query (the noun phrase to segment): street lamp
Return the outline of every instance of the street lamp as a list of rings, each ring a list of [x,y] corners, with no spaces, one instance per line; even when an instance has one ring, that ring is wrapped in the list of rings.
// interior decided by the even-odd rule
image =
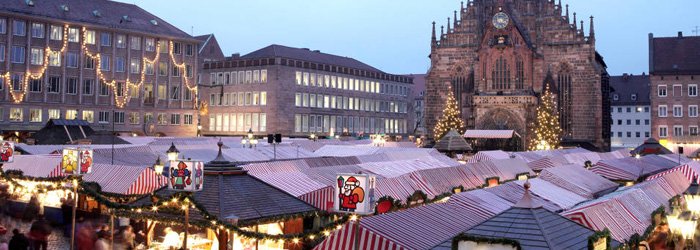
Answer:
[[[253,128],[250,128],[247,134],[249,140],[252,140],[254,135],[252,129]]]
[[[169,161],[173,161],[177,160],[177,159],[179,155],[180,151],[175,147],[174,142],[172,142],[170,147],[166,152],[167,156]]]
[[[693,180],[693,181],[686,191],[683,194],[685,200],[687,205],[687,210],[691,212],[692,214],[696,216],[700,214],[700,186],[698,183],[697,177],[696,176]]]
[[[318,140],[317,139],[317,135],[316,137],[315,133],[311,133],[313,134],[310,134],[309,138],[314,141]]]
[[[158,157],[154,165],[153,164],[153,169],[158,176],[162,175],[164,169],[164,165],[162,164],[160,156],[158,156]]]

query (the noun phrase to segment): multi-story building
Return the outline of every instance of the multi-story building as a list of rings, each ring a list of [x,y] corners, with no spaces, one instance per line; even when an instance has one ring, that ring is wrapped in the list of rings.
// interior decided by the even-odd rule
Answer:
[[[202,85],[202,96],[209,103],[208,118],[202,118],[203,135],[241,135],[251,130],[257,134],[280,133],[286,136],[307,136],[314,134],[321,136],[338,135],[345,131],[352,134],[369,134],[373,133],[396,134],[406,134],[411,123],[409,119],[408,110],[412,81],[410,77],[388,74],[366,64],[351,58],[333,55],[307,49],[289,47],[278,45],[272,45],[242,56],[235,55],[223,61],[205,63],[202,72]]]
[[[650,99],[649,95],[651,82],[649,76],[645,74],[639,75],[624,74],[621,76],[613,76],[610,78],[611,90],[611,114],[612,118],[611,135],[611,148],[634,148],[644,143],[645,140],[651,137],[651,112]]]
[[[413,77],[413,88],[412,92],[413,110],[414,115],[413,120],[414,122],[409,133],[417,136],[427,135],[428,131],[426,130],[425,123],[425,106],[426,74],[416,74],[410,76]]]
[[[649,42],[651,85],[652,127],[652,136],[658,139],[672,151],[677,152],[678,145],[684,145],[684,153],[689,154],[700,148],[700,137],[698,137],[698,127],[700,123],[698,116],[698,107],[700,103],[700,97],[698,97],[698,86],[700,82],[700,57],[696,56],[700,53],[700,37],[684,37],[680,31],[677,37],[654,38],[653,34],[649,34]]]
[[[577,146],[604,151],[610,148],[610,127],[609,78],[603,58],[597,51],[593,17],[590,17],[589,25],[583,25],[584,18],[569,15],[568,5],[563,7],[561,1],[541,0],[481,0],[464,3],[451,20],[437,32],[433,24],[431,44],[431,66],[427,78],[425,118],[428,132],[435,126],[445,106],[448,91],[453,91],[468,129],[505,130],[514,130],[522,136],[524,145],[528,145],[536,115],[536,108],[545,86],[549,85],[556,96],[564,146]]]
[[[39,130],[50,119],[85,119],[96,130],[111,130],[144,135],[193,136],[196,132],[195,107],[197,95],[197,87],[195,82],[198,40],[150,13],[132,4],[100,0],[64,0],[60,1],[4,1],[0,8],[0,97],[0,130],[7,132],[18,132],[22,138],[29,137],[33,131]]]

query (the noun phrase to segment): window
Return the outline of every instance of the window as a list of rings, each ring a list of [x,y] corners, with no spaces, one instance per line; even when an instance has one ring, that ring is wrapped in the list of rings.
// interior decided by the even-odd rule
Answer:
[[[60,119],[61,117],[61,113],[60,109],[48,109],[48,119]]]
[[[22,122],[23,120],[23,109],[21,108],[10,108],[10,115],[9,120],[12,122]]]
[[[641,132],[635,132],[635,136],[636,138],[640,138],[641,136]]]
[[[100,36],[100,41],[101,46],[111,46],[111,34],[109,33],[101,33]]]
[[[618,94],[614,94],[613,96],[613,100],[615,101],[619,100],[619,95]]]
[[[166,62],[159,62],[159,75],[162,76],[167,76],[168,70],[168,63]]]
[[[179,86],[172,86],[171,89],[171,100],[178,100],[180,99],[180,95]]]
[[[668,137],[668,130],[667,126],[660,126],[659,129],[659,137],[663,138]]]
[[[186,66],[185,64],[185,76],[187,77],[191,77],[189,78],[193,77],[193,69],[191,65],[187,64]]]
[[[622,133],[623,132],[619,132],[618,131],[617,136],[621,138],[623,136]]]
[[[264,92],[260,92],[260,105],[262,106],[266,106],[267,102],[267,92],[263,91]]]
[[[157,42],[159,47],[160,53],[168,53],[168,41],[164,40],[161,40]]]
[[[683,126],[674,126],[673,129],[674,129],[673,134],[674,138],[675,137],[683,136]]]
[[[159,113],[157,119],[158,117],[157,121],[158,125],[167,125],[168,123],[167,119],[166,114],[162,113]]]
[[[689,135],[693,136],[697,136],[698,134],[698,126],[689,126]]]
[[[49,53],[48,59],[49,61],[49,66],[60,67],[61,65],[61,55],[60,51],[52,51],[50,52]]]
[[[25,47],[21,46],[12,46],[11,57],[11,61],[12,63],[23,64],[25,61]]]
[[[100,81],[99,88],[99,95],[102,96],[108,96],[109,94],[109,86],[104,81]]]
[[[153,38],[146,38],[145,41],[145,50],[150,52],[155,51],[155,39]]]
[[[44,61],[44,57],[43,55],[44,49],[38,48],[31,48],[30,51],[30,63],[33,65],[43,65]]]
[[[645,119],[645,125],[650,125],[650,120],[649,119]]]
[[[698,105],[689,105],[688,110],[688,116],[691,117],[698,117]]]
[[[116,47],[119,48],[126,48],[126,39],[125,35],[116,35]]]
[[[181,43],[174,42],[173,45],[173,54],[178,54],[178,55],[182,53]]]
[[[137,112],[131,112],[129,115],[129,123],[133,125],[139,124],[140,119],[139,117],[139,113]]]
[[[26,22],[24,21],[18,20],[14,20],[13,23],[13,35],[18,36],[25,36],[26,34]]]
[[[620,107],[618,107],[617,110],[618,113],[622,113],[622,108]]]
[[[117,111],[115,112],[114,113],[114,123],[117,124],[124,124],[125,114],[123,111]]]
[[[644,132],[645,134],[645,138],[649,138],[650,136],[650,132]]]
[[[177,77],[181,76],[181,72],[180,68],[174,65],[173,64],[172,72],[172,76]]]
[[[66,55],[66,67],[73,68],[78,68],[78,54],[74,52],[67,52]]]
[[[632,112],[631,107],[627,107],[626,110],[627,113],[631,113]]]
[[[637,99],[637,94],[631,94],[631,99],[632,101],[636,101]]]
[[[665,85],[659,85],[657,90],[658,92],[658,96],[661,97],[666,97],[667,95],[667,86]]]
[[[86,45],[87,44],[94,45],[96,41],[96,34],[94,30],[86,30],[85,33],[85,37],[84,37]]]
[[[193,54],[194,48],[192,44],[186,44],[185,51],[185,55],[188,56],[192,56]]]
[[[185,114],[183,118],[184,118],[183,124],[186,125],[192,125],[193,123],[193,115],[189,114]]]
[[[259,99],[260,97],[259,92],[253,92],[253,96],[252,105],[255,106],[261,105],[259,103]]]
[[[141,39],[142,38],[133,36],[132,38],[131,36],[131,41],[130,46],[131,44],[130,48],[133,50],[140,50],[141,48]]]
[[[29,84],[30,92],[41,92],[42,80],[40,79],[31,79]]]
[[[170,123],[172,125],[180,125],[180,114],[171,114],[171,118]]]
[[[68,78],[66,93],[69,94],[77,94],[78,84],[78,78]]]
[[[647,113],[651,110],[650,109],[649,107],[644,107],[644,112]]]
[[[191,101],[192,99],[192,91],[190,89],[186,88],[184,90],[184,96],[185,94],[184,100],[187,101]]]
[[[43,38],[45,37],[45,33],[44,24],[40,23],[32,23],[31,36],[34,38]]]
[[[159,85],[158,86],[158,99],[161,100],[166,100],[167,95],[166,94],[167,90],[165,85],[163,84]]]
[[[627,138],[631,138],[632,137],[632,133],[630,132],[626,132],[626,136]]]
[[[697,96],[697,84],[691,84],[689,85],[688,86],[688,96],[692,96],[693,97]]]
[[[59,77],[49,77],[48,93],[59,93],[61,88],[60,83],[61,78]]]
[[[78,28],[69,28],[68,31],[68,41],[71,42],[75,42],[75,43],[79,42],[79,32]]]
[[[85,57],[85,66],[84,64],[85,69],[94,69],[95,61],[95,60],[89,57]]]
[[[144,67],[146,76],[147,75],[153,75],[154,73],[154,64],[150,62],[144,62]]]
[[[109,71],[110,69],[110,56],[108,55],[103,55],[101,56],[100,65],[101,63],[100,68],[103,71]]]
[[[131,58],[130,65],[130,73],[135,74],[141,73],[140,72],[140,63],[138,58]]]
[[[673,108],[673,116],[676,117],[683,117],[682,106],[683,105],[674,105]]]
[[[125,83],[123,82],[116,82],[115,93],[116,91],[115,95],[119,97],[124,96],[125,86],[124,87]]]
[[[83,110],[82,113],[82,119],[88,122],[89,123],[93,123],[94,121],[94,111],[90,110]]]
[[[658,108],[658,117],[667,117],[667,105],[659,105]]]
[[[267,70],[264,69],[260,71],[260,82],[263,83],[267,83]]]
[[[145,113],[144,116],[143,121],[144,119],[144,124],[151,122],[155,119],[153,119],[153,114],[151,113]]]
[[[631,125],[631,120],[629,119],[626,120],[626,125]]]
[[[122,57],[115,57],[115,71],[118,72],[124,72],[125,70],[125,59]]]
[[[295,79],[296,85],[301,85],[302,83],[302,72],[298,72],[297,70],[296,74],[296,78]]]
[[[30,109],[30,122],[42,122],[42,109]]]
[[[252,93],[250,92],[246,92],[245,95],[245,106],[250,106],[252,103]]]
[[[0,44],[0,62],[4,62],[5,60],[5,50],[6,48],[4,44]]]
[[[673,90],[673,94],[674,98],[676,96],[680,96],[678,97],[682,96],[682,85],[678,84],[675,84],[672,86]]]
[[[64,27],[51,25],[50,34],[50,39],[52,40],[56,40],[58,41],[63,40],[63,28]]]
[[[5,34],[6,32],[6,21],[7,23],[6,19],[0,19],[0,34]]]
[[[640,119],[636,119],[635,121],[635,125],[641,125],[641,120]]]
[[[73,120],[77,119],[77,110],[71,109],[67,110],[66,109],[66,114],[65,119],[69,120]]]

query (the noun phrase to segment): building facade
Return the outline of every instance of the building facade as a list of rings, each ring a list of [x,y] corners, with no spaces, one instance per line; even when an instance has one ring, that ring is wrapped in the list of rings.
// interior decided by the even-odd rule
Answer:
[[[679,32],[677,37],[665,37],[657,38],[650,34],[649,41],[651,88],[652,125],[653,137],[659,140],[672,151],[677,152],[679,146],[685,146],[684,154],[688,155],[697,156],[696,150],[700,148],[700,137],[698,137],[698,127],[700,123],[698,116],[698,105],[700,105],[700,97],[698,97],[698,86],[700,82],[700,57],[688,55],[700,55],[700,37],[685,37]]]
[[[142,135],[193,136],[196,132],[196,110],[197,87],[195,82],[198,41],[161,19],[134,5],[110,1],[68,0],[64,1],[6,1],[0,8],[0,97],[0,130],[17,135],[23,139],[40,129],[50,119],[85,119],[95,129]]]
[[[431,45],[431,67],[428,73],[426,100],[426,126],[429,131],[434,127],[442,112],[448,91],[454,91],[468,129],[515,130],[527,143],[534,120],[539,97],[548,78],[557,98],[560,122],[563,131],[564,145],[584,147],[603,151],[609,149],[610,129],[609,79],[603,59],[596,51],[594,25],[591,16],[588,30],[584,31],[583,19],[579,25],[575,12],[571,18],[568,7],[550,0],[478,0],[467,2],[467,6],[463,5],[437,34],[434,24]]]
[[[412,118],[414,122],[412,127],[410,133],[414,135],[419,136],[427,135],[428,133],[425,126],[425,104],[426,78],[426,74],[416,74],[411,76],[413,79],[413,92],[412,90],[413,111],[414,117]]]
[[[610,78],[611,88],[611,114],[612,118],[611,133],[611,148],[635,148],[643,143],[646,139],[651,138],[651,110],[650,91],[651,81],[649,76],[645,74],[639,75],[624,74],[621,76],[613,76]]]
[[[294,48],[278,45],[272,45],[242,56],[235,55],[223,61],[205,63],[202,72],[202,90],[202,95],[209,104],[207,118],[202,118],[202,135],[244,135],[250,130],[259,135],[271,133],[279,133],[285,136],[304,137],[313,134],[320,136],[332,136],[346,132],[354,135],[379,133],[390,134],[407,134],[411,123],[409,119],[408,110],[412,81],[410,77],[388,74],[351,58],[338,56],[300,48]]]

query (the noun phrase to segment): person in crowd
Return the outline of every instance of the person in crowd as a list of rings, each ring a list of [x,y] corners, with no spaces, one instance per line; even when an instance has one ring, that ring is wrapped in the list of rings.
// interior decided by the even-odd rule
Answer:
[[[133,227],[129,225],[128,225],[123,228],[121,234],[122,244],[125,250],[133,250],[135,247],[135,239],[136,235],[133,231]]]
[[[2,183],[4,184],[0,184],[0,215],[7,213],[8,201],[10,197],[9,189],[9,185]]]
[[[96,239],[96,235],[91,222],[85,221],[83,217],[80,217],[78,221],[80,222],[76,227],[76,250],[88,250],[93,249]]]
[[[667,243],[670,233],[669,225],[665,222],[661,222],[656,228],[652,234],[649,240],[649,245],[652,249],[656,250],[660,250],[671,249],[667,247]]]
[[[28,249],[30,244],[29,241],[26,236],[17,229],[12,230],[13,235],[9,242],[8,248],[11,250],[26,250]]]
[[[9,250],[8,240],[4,237],[0,237],[0,250]]]
[[[30,246],[31,244],[33,250],[46,250],[48,246],[48,239],[51,233],[51,228],[48,222],[44,219],[43,215],[39,215],[37,219],[31,226],[29,234],[30,242]]]
[[[41,205],[36,195],[32,195],[25,209],[22,217],[23,221],[28,222],[30,222],[35,219],[36,215],[39,214]]]
[[[100,230],[97,234],[97,241],[96,241],[93,249],[96,250],[111,250],[110,246],[111,244],[111,236],[109,231],[104,231]]]

